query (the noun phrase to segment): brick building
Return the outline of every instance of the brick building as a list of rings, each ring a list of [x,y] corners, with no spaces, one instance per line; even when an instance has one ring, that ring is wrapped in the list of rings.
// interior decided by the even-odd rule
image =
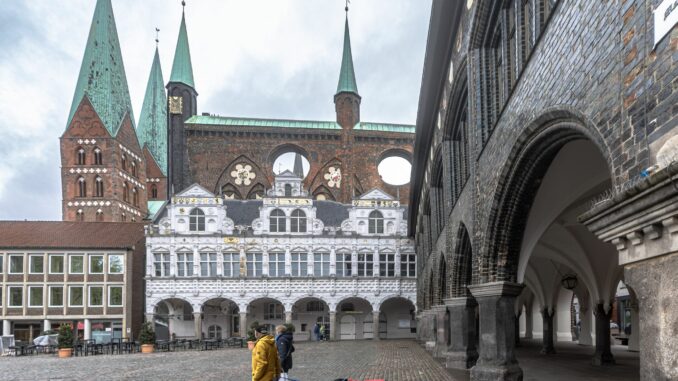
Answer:
[[[61,323],[73,324],[84,339],[95,339],[99,342],[108,341],[112,338],[137,337],[143,317],[144,285],[143,281],[145,244],[144,227],[139,223],[34,222],[12,221],[1,221],[0,226],[0,315],[3,336],[14,335],[16,340],[30,342],[44,331],[57,329]]]
[[[631,331],[628,344],[631,351],[639,351],[642,380],[671,379],[678,377],[674,347],[678,338],[662,333],[676,325],[678,257],[675,253],[678,191],[672,185],[676,180],[678,93],[676,87],[678,31],[675,27],[676,10],[672,1],[638,0],[615,2],[565,0],[483,1],[433,1],[419,107],[410,199],[410,233],[415,237],[420,266],[418,287],[419,335],[438,356],[445,357],[448,367],[471,368],[472,380],[517,380],[523,377],[513,346],[520,338],[542,338],[542,353],[557,356],[558,341],[573,341],[572,327],[581,331],[576,339],[593,357],[593,364],[613,364],[610,329],[611,307],[620,280],[629,288]]]

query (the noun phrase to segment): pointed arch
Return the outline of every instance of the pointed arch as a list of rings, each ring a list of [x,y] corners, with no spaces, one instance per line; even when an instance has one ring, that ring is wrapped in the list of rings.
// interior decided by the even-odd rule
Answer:
[[[334,201],[336,200],[334,196],[330,190],[325,186],[323,185],[319,185],[312,193],[313,199],[320,200]]]
[[[473,284],[472,274],[473,274],[472,260],[473,256],[473,249],[469,234],[465,226],[462,222],[458,229],[451,260],[452,265],[450,293],[452,297],[461,297],[470,296],[467,286]]]
[[[310,184],[310,189],[316,189],[314,190],[322,189],[323,193],[327,195],[327,199],[335,200],[339,195],[341,186],[343,186],[344,180],[341,181],[338,187],[330,189],[328,181],[323,177],[330,172],[330,167],[338,168],[342,175],[344,172],[341,160],[335,157],[326,162],[314,172],[312,177],[310,176],[311,172],[310,170],[308,178],[312,180],[307,184]],[[312,194],[316,195],[315,190]]]
[[[247,196],[247,199],[252,199],[250,200],[257,199],[261,199],[265,197],[265,187],[260,183],[258,183],[253,186],[252,187]]]
[[[217,194],[223,189],[223,187],[229,184],[238,189],[238,193],[248,195],[253,186],[257,184],[262,184],[266,190],[271,187],[269,182],[268,175],[264,171],[256,162],[245,155],[240,155],[225,166],[218,178],[215,186],[213,192]],[[235,180],[231,175],[239,163],[244,166],[248,165],[251,167],[250,172],[256,176],[248,180],[249,184],[244,183],[240,184],[236,184]]]

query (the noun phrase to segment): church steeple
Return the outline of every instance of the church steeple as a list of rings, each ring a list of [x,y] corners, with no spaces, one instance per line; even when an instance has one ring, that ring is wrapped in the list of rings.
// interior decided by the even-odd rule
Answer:
[[[141,147],[147,146],[150,152],[165,176],[167,173],[167,99],[164,86],[164,81],[159,56],[158,48],[156,47],[155,53],[148,81],[145,95],[138,125],[138,135]]]
[[[170,78],[170,82],[180,82],[192,88],[195,88],[193,74],[189,45],[185,20],[185,12],[182,11],[182,17],[179,34],[177,42],[173,64]],[[185,5],[184,1],[181,5]]]
[[[134,122],[130,98],[112,7],[111,0],[98,0],[96,6],[91,26],[70,112],[68,117],[67,126],[69,126],[79,105],[84,97],[88,98],[105,127],[112,136],[116,136],[124,116],[127,112],[133,124]]]
[[[361,98],[358,92],[353,63],[348,20],[348,5],[345,9],[346,13],[343,50],[339,80],[336,93],[334,97],[335,109],[337,117],[337,122],[343,129],[348,130],[353,129],[360,121],[360,108]]]
[[[344,39],[342,61],[339,80],[336,93],[337,94],[344,92],[350,92],[359,95],[355,75],[351,48],[349,28],[348,19],[346,14]]]
[[[299,153],[295,153],[295,157],[293,167],[293,173],[303,180],[304,177],[303,166],[302,161],[302,157]]]

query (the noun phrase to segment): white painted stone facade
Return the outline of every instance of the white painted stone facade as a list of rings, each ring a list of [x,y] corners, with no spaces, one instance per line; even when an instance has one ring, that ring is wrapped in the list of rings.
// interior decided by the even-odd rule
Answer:
[[[413,329],[416,300],[416,268],[413,242],[404,235],[407,230],[403,207],[390,196],[379,190],[372,190],[348,205],[312,200],[301,187],[301,180],[288,171],[276,177],[275,187],[260,201],[225,201],[196,184],[172,198],[147,231],[146,296],[146,315],[162,322],[175,336],[210,336],[210,330],[219,329],[223,337],[234,335],[245,336],[240,323],[253,321],[273,325],[286,321],[295,324],[298,336],[307,335],[317,321],[336,327],[332,338],[367,338],[378,328],[382,337],[415,337],[405,321],[410,320]],[[284,227],[271,225],[270,217],[274,210],[284,211]],[[322,301],[322,311],[306,312],[309,301]],[[298,209],[305,215],[305,223],[297,219],[293,229],[291,215]],[[228,209],[241,207],[239,216],[231,216]],[[284,264],[269,263],[269,259],[284,257]],[[382,221],[369,217],[375,210],[382,214]],[[286,184],[291,184],[292,196],[284,196]],[[283,315],[270,304],[282,303]],[[204,217],[194,216],[197,208],[204,213]],[[247,211],[252,212],[251,221],[247,223]],[[239,262],[228,262],[235,257]]]

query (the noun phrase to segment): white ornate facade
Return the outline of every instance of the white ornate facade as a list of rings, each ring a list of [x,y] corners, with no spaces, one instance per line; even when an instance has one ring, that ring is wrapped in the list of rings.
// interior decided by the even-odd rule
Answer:
[[[275,184],[263,200],[223,200],[196,184],[176,195],[159,213],[147,232],[146,293],[146,316],[155,319],[159,336],[245,336],[242,327],[253,321],[271,325],[293,322],[298,339],[308,338],[315,322],[326,324],[331,338],[351,339],[372,338],[377,330],[380,338],[415,337],[416,266],[413,243],[406,236],[405,208],[390,196],[376,189],[366,193],[349,205],[328,201],[312,200],[301,186],[301,179],[286,170],[276,177]]]

